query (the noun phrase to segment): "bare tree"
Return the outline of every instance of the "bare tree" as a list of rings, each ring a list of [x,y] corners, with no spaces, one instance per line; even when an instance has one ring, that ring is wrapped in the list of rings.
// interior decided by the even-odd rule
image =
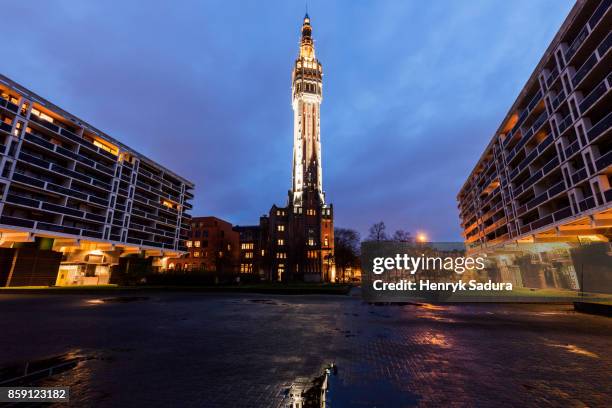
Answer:
[[[412,242],[413,240],[412,236],[411,236],[410,232],[401,229],[397,230],[396,230],[394,234],[392,239],[393,241],[402,242]]]
[[[343,283],[346,279],[345,273],[347,269],[359,266],[360,263],[359,258],[359,250],[360,236],[358,232],[350,229],[340,228],[335,228],[334,232],[335,244],[334,248],[336,265],[340,270]]]
[[[385,222],[381,221],[377,223],[376,223],[371,226],[369,230],[369,234],[367,240],[370,241],[384,241],[388,239],[386,232],[386,227]]]

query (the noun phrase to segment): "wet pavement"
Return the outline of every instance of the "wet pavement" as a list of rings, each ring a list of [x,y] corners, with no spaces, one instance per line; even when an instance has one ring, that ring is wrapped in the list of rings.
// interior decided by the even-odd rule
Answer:
[[[71,386],[70,406],[282,407],[288,403],[288,391],[295,379],[319,377],[326,366],[334,362],[338,372],[329,377],[328,403],[330,407],[479,406],[524,406],[605,407],[612,399],[612,318],[575,313],[570,305],[506,305],[384,306],[366,305],[356,296],[279,296],[238,294],[150,293],[143,297],[121,299],[79,295],[0,295],[0,368],[69,353],[81,357],[76,367],[44,379],[37,386]]]

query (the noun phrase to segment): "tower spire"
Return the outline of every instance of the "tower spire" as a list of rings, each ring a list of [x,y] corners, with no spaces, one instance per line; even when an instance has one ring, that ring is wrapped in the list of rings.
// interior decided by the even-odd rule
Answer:
[[[295,62],[292,77],[292,102],[294,113],[294,133],[293,180],[290,200],[294,207],[301,207],[308,196],[320,204],[325,203],[322,187],[321,150],[320,135],[320,105],[322,101],[322,66],[315,56],[314,41],[312,37],[312,28],[309,16],[306,11],[302,25],[299,55]]]

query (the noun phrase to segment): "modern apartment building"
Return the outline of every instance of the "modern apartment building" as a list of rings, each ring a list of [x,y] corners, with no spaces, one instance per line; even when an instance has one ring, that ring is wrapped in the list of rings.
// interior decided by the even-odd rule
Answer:
[[[167,257],[177,256],[187,249],[184,243],[188,235],[193,183],[165,168],[0,74],[0,245],[3,249],[0,276],[0,286],[35,284],[47,285],[94,284],[108,283],[113,270],[126,265],[125,258],[154,258],[156,267],[163,268]],[[36,259],[45,259],[46,272],[42,273]]]
[[[605,241],[612,239],[612,24],[611,0],[579,0],[572,9],[458,194],[460,216],[466,243],[474,249],[514,242]]]

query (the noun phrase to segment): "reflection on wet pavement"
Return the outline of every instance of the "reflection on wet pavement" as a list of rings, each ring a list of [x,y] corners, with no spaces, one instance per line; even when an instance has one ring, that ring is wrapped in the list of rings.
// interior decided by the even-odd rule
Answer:
[[[311,384],[332,361],[338,370],[328,375],[323,399],[333,408],[348,406],[408,407],[413,406],[544,406],[606,406],[612,391],[609,375],[612,364],[612,319],[575,313],[566,305],[495,305],[491,304],[374,306],[362,303],[359,298],[324,296],[267,296],[158,293],[145,300],[90,303],[92,296],[0,296],[0,368],[12,362],[37,361],[71,352],[83,357],[75,367],[42,380],[46,386],[71,386],[71,406],[80,406],[286,407],[292,384]]]

